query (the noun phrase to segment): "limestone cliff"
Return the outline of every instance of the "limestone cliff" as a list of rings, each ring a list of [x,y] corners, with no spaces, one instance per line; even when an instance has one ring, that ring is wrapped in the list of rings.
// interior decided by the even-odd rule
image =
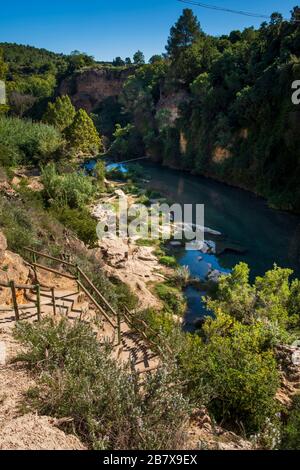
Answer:
[[[66,78],[62,81],[57,92],[61,95],[69,95],[76,108],[83,108],[88,112],[95,111],[104,100],[110,97],[117,97],[121,92],[124,84],[128,77],[134,73],[134,68],[123,69],[102,67],[97,69],[89,69],[78,72],[73,75]]]

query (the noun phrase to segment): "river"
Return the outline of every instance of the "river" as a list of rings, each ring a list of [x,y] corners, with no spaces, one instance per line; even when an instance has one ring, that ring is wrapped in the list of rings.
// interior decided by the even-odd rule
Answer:
[[[202,254],[197,251],[187,251],[183,249],[174,250],[174,254],[181,265],[187,265],[192,275],[204,279],[211,267],[228,273],[239,261],[247,262],[250,267],[252,281],[255,276],[264,274],[266,270],[271,269],[275,262],[278,266],[293,269],[296,276],[300,277],[300,217],[294,215],[269,208],[265,200],[247,191],[237,189],[204,177],[193,176],[183,172],[166,168],[153,164],[142,162],[145,173],[145,178],[149,179],[148,187],[158,191],[170,201],[185,204],[205,204],[205,226],[221,232],[221,236],[218,243],[228,247],[232,245],[239,251],[225,251],[220,255]],[[189,287],[186,292],[188,307],[186,322],[190,325],[205,312],[198,291]],[[205,234],[205,240],[212,240],[211,235]]]
[[[205,279],[210,269],[216,269],[228,274],[234,266],[241,261],[246,262],[250,267],[252,280],[257,276],[272,268],[275,262],[280,267],[291,268],[296,276],[300,278],[300,217],[295,215],[272,209],[267,204],[265,200],[247,191],[241,190],[210,179],[166,168],[159,165],[143,161],[138,163],[144,168],[144,178],[149,181],[145,186],[160,193],[173,203],[190,204],[204,204],[205,210],[205,226],[220,232],[223,236],[214,238],[209,234],[205,233],[205,240],[217,242],[218,253],[221,247],[233,248],[218,254],[203,254],[198,251],[187,251],[183,248],[174,249],[174,254],[180,264],[189,267],[192,276]],[[187,329],[193,329],[194,322],[206,313],[199,291],[190,287],[185,292],[188,305],[186,320]],[[94,162],[90,163],[89,169],[93,168]]]

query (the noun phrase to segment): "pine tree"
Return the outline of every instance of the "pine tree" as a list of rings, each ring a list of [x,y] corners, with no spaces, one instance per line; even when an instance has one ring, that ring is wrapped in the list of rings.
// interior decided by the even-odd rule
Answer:
[[[185,50],[195,42],[201,34],[201,30],[200,25],[197,18],[193,13],[191,9],[184,9],[182,14],[175,25],[171,29],[170,34],[166,48],[168,54],[174,62],[176,61],[182,52]]]
[[[135,65],[141,65],[145,64],[145,57],[142,51],[139,50],[134,54],[133,59]]]
[[[71,125],[67,129],[65,133],[71,148],[77,152],[97,154],[102,148],[102,144],[101,139],[92,120],[85,110],[79,109],[76,114],[74,119]]]
[[[63,131],[72,124],[74,118],[76,113],[75,109],[69,97],[70,96],[66,96],[58,97],[54,103],[49,102],[46,112],[44,115],[43,120],[45,122],[52,125],[61,131]]]

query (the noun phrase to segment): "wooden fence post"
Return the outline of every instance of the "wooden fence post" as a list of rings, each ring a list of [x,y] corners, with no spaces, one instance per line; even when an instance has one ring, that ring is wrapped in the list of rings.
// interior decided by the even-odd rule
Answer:
[[[38,321],[41,321],[41,307],[40,290],[40,284],[36,285],[36,301],[37,311]]]
[[[53,313],[55,317],[56,315],[56,304],[55,291],[54,287],[51,288],[51,292],[53,307]]]
[[[118,343],[116,344],[120,345],[121,343],[121,318],[119,310],[117,313],[117,337]]]
[[[33,252],[32,251],[33,265],[34,274],[35,278],[35,281],[38,282],[37,270],[35,265],[37,262],[36,254]]]
[[[12,297],[15,314],[16,321],[19,321],[20,319],[18,306],[16,292],[15,284],[13,280],[9,282],[11,283],[10,284],[12,295]]]
[[[76,265],[77,275],[77,279],[78,293],[80,293],[80,286],[81,280],[80,271],[78,265]]]

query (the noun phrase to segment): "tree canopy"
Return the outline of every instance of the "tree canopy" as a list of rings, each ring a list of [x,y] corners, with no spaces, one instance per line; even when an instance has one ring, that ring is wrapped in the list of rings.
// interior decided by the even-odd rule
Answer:
[[[134,55],[133,57],[133,61],[135,65],[141,65],[145,64],[145,57],[142,51],[138,50]]]
[[[69,97],[65,95],[56,99],[54,103],[49,102],[46,112],[43,117],[43,121],[52,125],[61,131],[63,131],[71,125],[75,116],[76,112],[74,107]]]
[[[91,118],[84,109],[79,109],[76,113],[73,121],[70,126],[66,130],[66,135],[70,145],[72,149],[73,149],[77,152],[96,154],[102,149],[102,144],[101,139]]]
[[[171,29],[170,34],[166,48],[168,54],[172,60],[177,60],[182,52],[186,50],[190,45],[191,47],[199,37],[201,33],[200,22],[199,24],[197,17],[193,13],[191,9],[186,8],[176,23]]]

